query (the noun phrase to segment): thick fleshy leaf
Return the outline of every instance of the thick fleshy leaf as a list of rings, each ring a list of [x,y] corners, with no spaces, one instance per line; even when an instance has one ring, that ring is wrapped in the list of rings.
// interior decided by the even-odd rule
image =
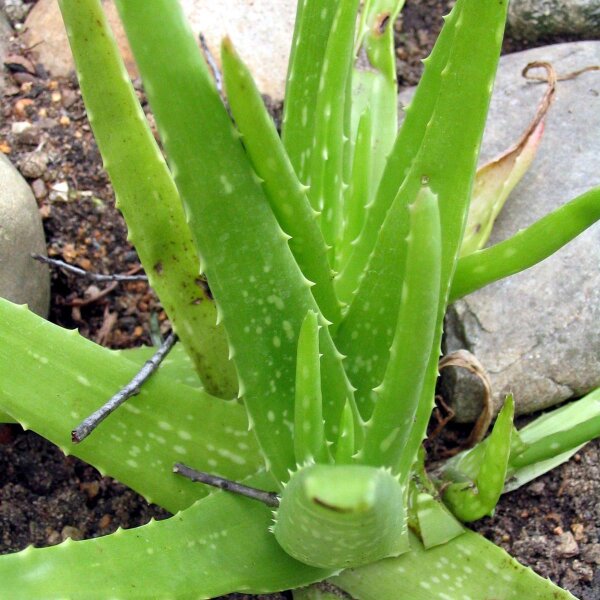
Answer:
[[[367,108],[371,115],[372,127],[370,137],[369,184],[364,205],[370,202],[379,182],[388,156],[393,146],[397,131],[397,98],[396,61],[394,43],[394,24],[405,0],[369,0],[363,5],[356,47],[357,58],[352,75],[353,95],[351,141],[356,139],[360,119]]]
[[[310,172],[314,142],[317,100],[322,69],[331,28],[340,0],[304,0],[297,3],[297,11],[289,65],[288,69],[282,129],[282,138],[291,162],[301,182],[306,185]]]
[[[258,176],[262,179],[267,198],[282,229],[290,238],[290,247],[302,272],[314,285],[311,290],[324,316],[333,323],[340,323],[340,306],[333,288],[333,278],[327,255],[328,250],[317,221],[317,214],[311,206],[307,196],[307,187],[301,184],[285,151],[272,119],[266,110],[261,96],[250,73],[235,51],[230,40],[225,39],[222,48],[222,59],[224,79],[230,107],[238,129],[242,135],[243,143]]]
[[[454,267],[467,212],[477,158],[499,54],[507,3],[485,3],[475,0],[459,0],[448,17],[432,55],[427,60],[425,74],[409,109],[387,164],[383,179],[348,264],[358,268],[357,277],[364,269],[364,277],[345,317],[336,334],[336,344],[347,357],[347,369],[357,390],[357,400],[366,417],[370,415],[371,392],[382,380],[388,360],[401,298],[407,245],[398,242],[384,262],[385,270],[373,268],[384,237],[401,241],[408,235],[408,221],[403,214],[425,184],[439,199],[442,240],[441,280],[437,335],[432,347],[438,348],[447,290]],[[431,359],[424,394],[429,405],[422,410],[429,413],[432,407],[437,357]],[[340,286],[350,293],[355,286],[347,287],[354,275],[340,273]],[[341,300],[348,297],[337,287]],[[464,121],[465,110],[471,117]],[[423,436],[421,431],[415,431],[415,436]]]
[[[297,339],[301,324],[309,310],[319,311],[308,282],[300,270],[288,245],[288,238],[279,226],[227,112],[214,88],[208,68],[201,56],[181,9],[170,0],[153,0],[152,4],[141,0],[119,0],[117,5],[146,87],[178,189],[186,208],[193,237],[225,328],[240,381],[240,391],[269,466],[282,482],[289,478],[288,469],[295,468],[292,432]],[[338,354],[325,327],[321,335],[324,414],[329,428],[337,426],[345,401],[353,396]],[[177,90],[177,102],[173,101],[173,90]]]
[[[519,431],[513,430],[506,482],[503,491],[509,492],[545,473],[566,461],[581,448],[582,444],[600,436],[600,388],[580,399],[548,412],[537,418]],[[488,437],[473,448],[456,455],[447,461],[441,469],[440,473],[448,472],[451,479],[458,480],[462,478],[475,479],[487,450]]]
[[[507,473],[511,448],[512,423],[514,415],[514,400],[510,395],[506,400],[487,442],[477,473],[473,480],[457,481],[448,485],[443,484],[443,499],[445,503],[456,516],[463,521],[473,521],[492,513],[502,493]]]
[[[381,384],[374,390],[377,397],[372,416],[367,424],[365,443],[359,454],[359,459],[367,464],[388,466],[400,475],[402,481],[406,482],[412,465],[416,457],[417,448],[412,448],[413,456],[405,449],[411,430],[421,428],[425,433],[426,423],[417,423],[415,419],[424,384],[429,375],[428,366],[432,352],[437,356],[438,352],[435,343],[440,292],[441,237],[438,200],[428,187],[423,187],[419,192],[415,201],[408,206],[409,220],[409,234],[407,240],[405,275],[396,329],[389,355],[389,361]],[[388,240],[389,245],[381,248],[383,254],[387,255],[396,240]],[[390,213],[390,218],[398,213]]]
[[[477,600],[487,597],[496,600],[576,600],[569,592],[559,589],[549,581],[535,574],[532,570],[521,565],[503,550],[476,533],[468,531],[447,543],[426,550],[416,536],[411,534],[411,551],[397,558],[383,560],[377,563],[355,569],[350,569],[331,579],[332,583],[350,594],[357,600],[381,600],[385,598],[397,598],[400,590],[403,597],[412,600]]]
[[[444,544],[464,533],[465,529],[462,525],[448,510],[442,503],[434,499],[432,495],[424,492],[416,494],[415,505],[418,521],[420,539],[426,549]]]
[[[312,205],[316,210],[321,211],[321,228],[326,241],[334,249],[342,234],[344,223],[344,187],[347,183],[345,179],[345,155],[349,158],[349,153],[350,89],[351,82],[354,36],[359,0],[345,0],[339,3],[332,25],[324,57],[317,98],[314,132],[314,144],[312,153],[310,174],[307,182],[310,186],[309,195]]]
[[[173,382],[160,370],[145,383],[140,393],[106,419],[88,439],[77,445],[71,444],[70,431],[83,419],[104,403],[136,374],[139,364],[83,338],[75,331],[66,331],[44,320],[22,307],[0,299],[0,409],[8,413],[26,428],[32,429],[56,444],[66,453],[75,455],[131,487],[149,499],[172,511],[187,507],[208,491],[174,474],[171,469],[175,462],[185,461],[199,468],[238,480],[256,472],[263,464],[253,435],[248,430],[247,418],[243,406],[234,401],[226,401],[213,397],[199,389]]]
[[[149,597],[181,600],[206,599],[232,592],[265,593],[310,584],[330,575],[331,571],[313,568],[298,562],[285,553],[268,530],[273,517],[267,507],[255,501],[220,492],[200,501],[169,519],[130,530],[119,530],[112,535],[90,540],[74,542],[70,539],[57,546],[41,549],[30,547],[19,553],[0,557],[0,576],[3,597],[15,600],[80,598],[104,600],[108,598],[144,599]],[[258,479],[255,484],[264,486],[266,481]]]
[[[318,321],[315,313],[309,311],[301,327],[298,343],[298,353],[296,373],[296,388],[294,426],[294,446],[297,465],[301,465],[307,462],[326,462],[330,457],[326,446],[322,410],[322,398],[320,365]]]
[[[547,258],[582,232],[600,219],[600,187],[596,187],[557,209],[512,237],[489,248],[475,252],[460,259],[452,283],[449,301],[451,302],[493,282],[524,270]]]
[[[210,392],[225,398],[233,398],[237,390],[237,379],[233,365],[228,359],[228,348],[223,327],[217,326],[216,308],[200,277],[200,264],[185,217],[177,189],[140,106],[107,23],[99,0],[61,0],[60,5],[76,63],[79,81],[88,116],[117,197],[117,205],[126,218],[129,238],[135,246],[152,286],[157,292],[178,336],[192,358],[205,387]]]
[[[180,344],[176,344],[171,350],[167,356],[160,364],[160,370],[161,374],[173,382],[183,384],[197,388],[202,387],[201,382],[192,362],[185,350]],[[139,347],[112,351],[117,355],[123,356],[128,361],[136,363],[140,367],[155,354],[158,348],[149,346],[143,346]]]

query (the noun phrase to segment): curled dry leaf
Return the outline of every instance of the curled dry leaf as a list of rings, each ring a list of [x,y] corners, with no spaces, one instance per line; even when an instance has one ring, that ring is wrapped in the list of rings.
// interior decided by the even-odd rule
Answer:
[[[469,213],[461,251],[461,257],[470,254],[482,248],[489,238],[493,225],[509,194],[527,171],[534,158],[543,134],[545,118],[554,96],[557,78],[554,68],[547,62],[532,62],[526,66],[522,73],[523,77],[529,77],[528,72],[535,68],[542,68],[546,70],[547,89],[538,106],[535,116],[519,140],[497,157],[479,168],[476,175]]]
[[[464,368],[480,378],[483,385],[484,391],[482,402],[482,410],[466,442],[465,447],[470,448],[482,440],[486,433],[493,417],[493,407],[491,389],[491,382],[485,369],[479,360],[469,351],[463,349],[451,353],[445,356],[440,360],[438,367],[440,372],[443,369],[451,366]],[[455,453],[464,448],[457,448],[451,453]]]

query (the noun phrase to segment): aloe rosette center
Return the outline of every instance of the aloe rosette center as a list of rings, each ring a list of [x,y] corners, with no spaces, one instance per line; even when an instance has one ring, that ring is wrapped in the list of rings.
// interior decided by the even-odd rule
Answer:
[[[324,568],[339,569],[362,565],[404,552],[405,525],[403,491],[397,479],[389,470],[361,465],[310,465],[294,473],[283,491],[273,530],[276,538],[285,551],[293,557],[309,565]]]

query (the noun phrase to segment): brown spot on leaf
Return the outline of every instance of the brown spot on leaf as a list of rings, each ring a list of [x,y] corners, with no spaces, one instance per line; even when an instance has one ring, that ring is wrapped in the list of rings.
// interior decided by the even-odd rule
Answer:
[[[196,286],[197,285],[203,290],[207,298],[213,299],[213,297],[209,286],[207,280],[203,277],[199,277],[195,279]]]
[[[161,261],[159,261],[154,265],[153,269],[156,273],[157,275],[161,275],[163,272],[163,265]]]
[[[374,30],[376,35],[382,35],[386,32],[390,19],[390,12],[384,12],[377,16],[375,22],[374,26]]]

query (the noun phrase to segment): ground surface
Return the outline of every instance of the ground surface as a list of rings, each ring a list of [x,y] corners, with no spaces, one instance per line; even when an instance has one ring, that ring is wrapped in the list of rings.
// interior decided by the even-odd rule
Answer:
[[[139,266],[135,251],[126,240],[126,228],[114,204],[113,196],[87,122],[75,81],[54,81],[45,74],[41,66],[21,61],[29,56],[16,39],[12,50],[19,60],[13,58],[2,108],[0,128],[0,149],[17,165],[33,187],[43,219],[49,254],[93,271],[122,274]],[[108,534],[118,527],[132,527],[168,515],[164,510],[148,505],[127,487],[99,475],[93,468],[61,452],[38,436],[14,426],[0,425],[0,553],[12,552],[34,543],[37,547],[55,544],[69,536],[77,539]],[[600,600],[600,443],[592,443],[582,450],[573,461],[502,499],[494,517],[475,524],[475,528],[540,573],[567,588],[583,600]],[[158,300],[143,282],[110,288],[104,284],[95,285],[57,270],[52,273],[52,302],[50,320],[64,327],[77,328],[91,339],[115,349],[150,343],[151,319],[156,319],[163,330],[168,327]],[[450,3],[434,0],[409,2],[397,27],[398,69],[401,85],[413,85],[421,72],[420,59],[428,53]],[[25,132],[15,132],[14,123],[27,121],[34,126]],[[521,49],[524,45],[508,39],[505,50]]]

